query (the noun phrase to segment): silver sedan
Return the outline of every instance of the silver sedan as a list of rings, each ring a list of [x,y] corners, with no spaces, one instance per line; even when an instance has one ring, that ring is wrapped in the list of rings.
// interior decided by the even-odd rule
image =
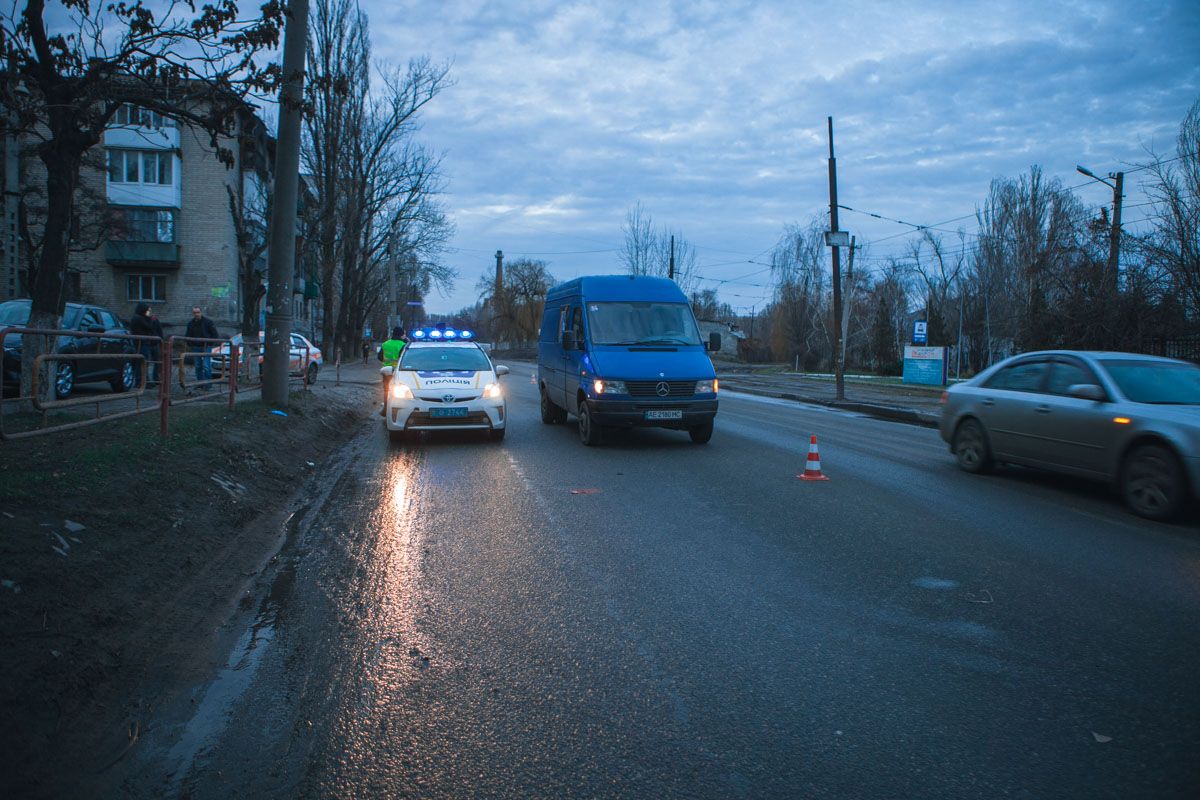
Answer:
[[[1191,498],[1200,497],[1200,367],[1186,362],[1143,355],[1109,352],[1046,351],[1022,354],[999,363],[966,382],[953,386],[944,395],[940,431],[962,469],[975,473],[987,471],[997,462],[1049,469],[1112,483],[1134,514],[1165,521],[1178,515]]]

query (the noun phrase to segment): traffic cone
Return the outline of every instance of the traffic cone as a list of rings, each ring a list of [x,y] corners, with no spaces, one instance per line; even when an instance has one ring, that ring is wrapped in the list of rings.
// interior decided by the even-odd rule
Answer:
[[[810,443],[805,472],[796,476],[798,479],[806,481],[826,481],[830,479],[822,474],[819,454],[818,449],[817,438],[814,433],[810,439]]]

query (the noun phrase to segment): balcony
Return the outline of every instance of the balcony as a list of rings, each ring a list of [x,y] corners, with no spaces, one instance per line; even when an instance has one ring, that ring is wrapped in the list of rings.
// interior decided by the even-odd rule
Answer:
[[[179,245],[173,243],[125,241],[107,241],[105,251],[106,259],[110,265],[115,267],[168,268],[177,269],[179,265]]]

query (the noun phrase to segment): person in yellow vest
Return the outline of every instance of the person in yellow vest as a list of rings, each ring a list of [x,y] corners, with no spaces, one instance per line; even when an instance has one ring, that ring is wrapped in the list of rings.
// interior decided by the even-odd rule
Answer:
[[[385,367],[396,367],[403,349],[406,345],[403,328],[397,326],[392,329],[390,338],[383,342],[378,354],[378,358]],[[383,405],[380,411],[380,416],[385,415],[386,409],[387,392],[389,387],[391,375],[387,373],[381,373],[383,396]]]

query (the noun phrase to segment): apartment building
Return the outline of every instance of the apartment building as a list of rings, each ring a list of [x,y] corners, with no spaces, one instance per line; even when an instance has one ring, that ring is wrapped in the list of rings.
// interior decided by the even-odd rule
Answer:
[[[199,305],[225,335],[241,329],[242,298],[241,263],[248,255],[239,248],[238,225],[253,239],[266,239],[266,198],[273,162],[273,142],[261,120],[249,108],[237,118],[232,134],[219,142],[234,155],[231,168],[219,160],[206,132],[168,119],[150,110],[127,104],[119,109],[105,133],[100,150],[89,157],[81,175],[81,192],[66,290],[69,299],[104,305],[128,320],[139,302],[148,302],[168,333],[181,333],[193,306]],[[19,240],[11,193],[6,191],[0,269],[4,269],[0,290],[4,297],[26,296]],[[5,183],[32,186],[44,175],[39,160],[27,152],[15,163],[13,141],[5,142]],[[298,267],[293,314],[303,330],[316,294],[314,283],[304,281]],[[253,269],[267,276],[265,248],[250,261]],[[24,193],[22,202],[36,204],[36,193]]]

